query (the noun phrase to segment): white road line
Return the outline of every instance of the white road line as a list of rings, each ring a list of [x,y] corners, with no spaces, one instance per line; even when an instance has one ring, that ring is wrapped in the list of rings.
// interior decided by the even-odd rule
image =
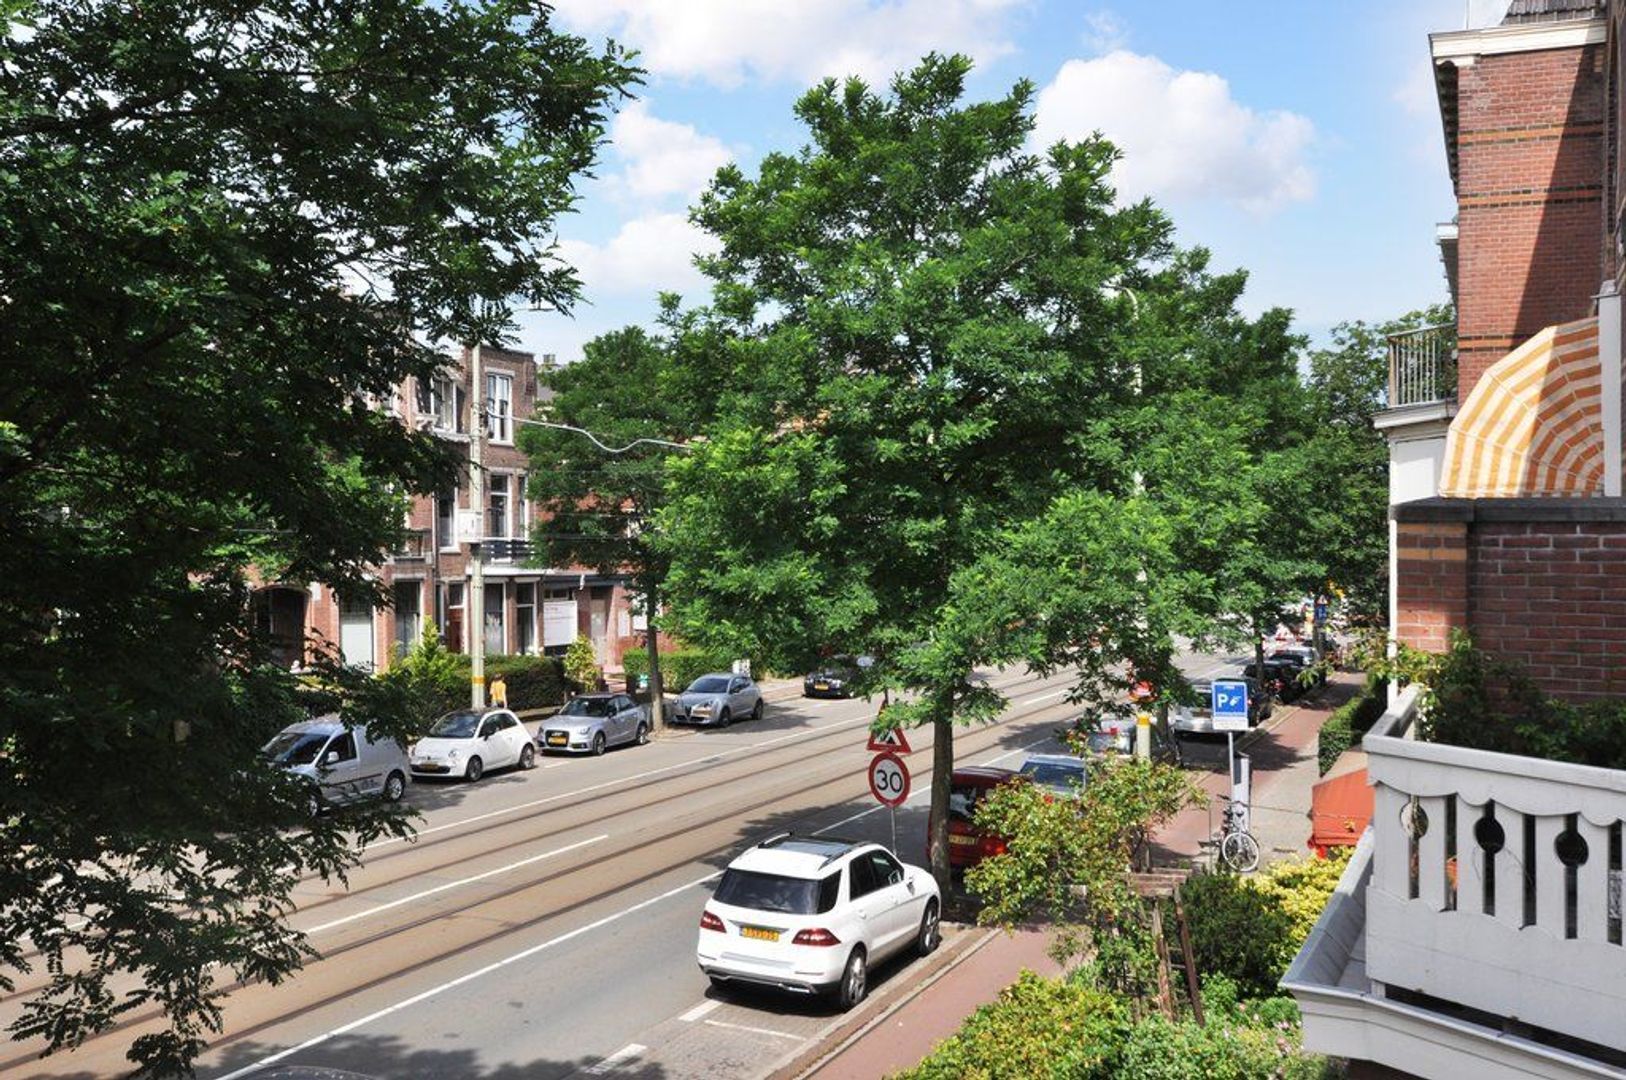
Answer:
[[[721,876],[721,871],[715,871],[568,932],[542,942],[338,1027],[223,1076],[218,1080],[237,1080],[278,1062],[294,1054],[307,1050],[460,986],[612,923]]]
[[[633,1042],[584,1070],[587,1075],[604,1075],[624,1064],[631,1062],[646,1051],[647,1047]]]
[[[520,860],[485,872],[442,884],[371,908],[366,910],[309,928],[303,932],[309,935],[332,929],[455,888],[471,884],[608,839],[608,833],[600,835]]]
[[[707,999],[688,1011],[682,1014],[678,1019],[685,1022],[694,1022],[721,1006],[722,1002],[718,999]]]
[[[713,1020],[707,1020],[703,1022],[708,1025],[721,1028],[777,1037],[800,1042],[806,1040],[805,1036],[788,1033],[775,1030]]]
[[[1030,705],[1038,702],[1066,695],[1072,692],[1072,688],[1068,687],[1051,693],[1043,694],[1027,698],[1017,703],[1020,706]]]

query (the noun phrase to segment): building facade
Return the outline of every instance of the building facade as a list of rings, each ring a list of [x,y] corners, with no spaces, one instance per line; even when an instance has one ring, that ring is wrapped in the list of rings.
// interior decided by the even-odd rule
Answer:
[[[529,565],[524,558],[485,558],[483,627],[468,625],[471,528],[484,540],[525,539],[544,521],[525,496],[529,460],[516,443],[520,422],[535,412],[540,391],[534,355],[485,346],[481,354],[488,418],[484,458],[484,506],[473,508],[466,464],[458,487],[431,498],[415,497],[408,513],[402,547],[372,571],[392,602],[377,608],[318,583],[274,583],[255,593],[255,615],[281,645],[286,663],[302,662],[308,635],[330,642],[347,663],[384,670],[398,651],[414,647],[425,633],[437,633],[449,649],[467,652],[475,632],[483,634],[486,654],[560,655],[579,634],[591,640],[601,667],[618,671],[624,651],[637,645],[645,625],[623,578],[580,567],[546,568]],[[459,446],[466,463],[472,443],[470,352],[468,348],[433,382],[410,380],[384,405],[405,423]]]

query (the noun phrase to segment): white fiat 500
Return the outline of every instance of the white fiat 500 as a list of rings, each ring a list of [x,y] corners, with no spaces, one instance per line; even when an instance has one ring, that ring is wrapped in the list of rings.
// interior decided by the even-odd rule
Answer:
[[[528,769],[534,766],[536,751],[528,731],[513,713],[501,708],[489,710],[459,710],[442,715],[410,752],[410,768],[415,777],[443,776],[461,776],[470,781],[477,781],[489,769],[511,766]]]
[[[902,863],[883,846],[871,843],[783,834],[751,848],[730,863],[701,916],[697,951],[699,965],[716,986],[753,985],[806,994],[833,993],[843,1009],[850,1009],[865,998],[868,966],[906,949],[928,955],[939,944],[941,904],[938,887],[928,871]]]

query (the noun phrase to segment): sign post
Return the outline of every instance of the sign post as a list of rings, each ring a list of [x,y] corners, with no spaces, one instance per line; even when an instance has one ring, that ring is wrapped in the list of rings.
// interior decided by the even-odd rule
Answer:
[[[1244,815],[1241,820],[1245,823],[1249,796],[1247,783],[1238,784],[1237,760],[1234,748],[1234,733],[1248,731],[1248,684],[1241,680],[1217,680],[1212,685],[1211,716],[1214,730],[1226,732],[1228,777],[1231,782],[1233,806]]]

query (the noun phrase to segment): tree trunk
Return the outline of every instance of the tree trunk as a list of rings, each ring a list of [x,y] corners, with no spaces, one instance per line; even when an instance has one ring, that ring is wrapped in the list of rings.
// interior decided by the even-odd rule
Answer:
[[[1256,615],[1252,620],[1253,629],[1254,661],[1256,665],[1255,669],[1261,692],[1263,694],[1265,687],[1264,650],[1262,630],[1263,626],[1262,619]]]
[[[648,652],[649,668],[650,716],[653,731],[658,733],[665,731],[663,684],[660,668],[658,641],[658,633],[656,628],[657,592],[653,583],[646,583],[644,598],[646,610],[646,643]]]
[[[930,869],[944,897],[950,895],[951,885],[948,836],[949,807],[954,761],[953,740],[954,736],[952,692],[940,692],[934,694],[932,723],[934,736],[930,823],[928,846]]]

